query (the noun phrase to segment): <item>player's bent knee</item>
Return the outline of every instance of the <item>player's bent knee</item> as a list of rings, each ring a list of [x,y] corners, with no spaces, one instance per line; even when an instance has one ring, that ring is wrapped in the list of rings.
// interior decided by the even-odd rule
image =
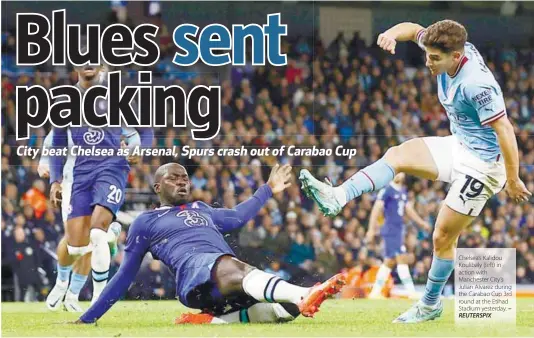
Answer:
[[[227,296],[235,292],[242,290],[242,284],[243,280],[250,270],[248,265],[231,256],[221,256],[216,263],[214,269],[214,276],[219,290],[223,296]]]
[[[395,146],[388,149],[384,155],[384,159],[386,160],[389,165],[391,165],[396,172],[399,172],[403,165],[402,150],[400,144],[399,146]]]
[[[104,230],[100,228],[92,228],[90,232],[90,238],[91,244],[96,245],[100,243],[107,243],[107,232]]]

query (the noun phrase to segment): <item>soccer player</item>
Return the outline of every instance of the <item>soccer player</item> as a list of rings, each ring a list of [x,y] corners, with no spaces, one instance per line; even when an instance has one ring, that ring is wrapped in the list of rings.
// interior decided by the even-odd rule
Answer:
[[[381,298],[381,292],[393,268],[397,265],[397,272],[405,288],[408,292],[409,297],[415,297],[415,290],[413,282],[407,262],[406,249],[403,243],[405,236],[404,213],[422,228],[429,232],[431,231],[431,226],[418,215],[412,203],[408,202],[407,197],[407,191],[404,185],[405,177],[405,173],[398,173],[390,184],[379,191],[377,197],[370,215],[369,226],[366,238],[368,243],[374,240],[379,228],[379,218],[383,213],[384,223],[380,231],[385,244],[385,258],[377,273],[376,280],[370,293],[368,298]]]
[[[66,231],[67,246],[61,246],[58,255],[59,274],[68,275],[75,260],[92,250],[91,265],[93,281],[93,294],[92,303],[97,300],[107,282],[111,257],[108,242],[108,230],[111,223],[124,201],[124,193],[129,165],[125,156],[77,156],[73,162],[71,196]],[[52,148],[60,148],[67,147],[69,130],[73,144],[85,149],[93,147],[97,148],[112,149],[117,152],[121,146],[122,127],[95,128],[83,126],[81,127],[53,128]],[[62,185],[64,162],[64,158],[57,156],[52,156],[50,162],[51,202],[58,208],[61,203]],[[101,67],[82,66],[76,69],[79,77],[78,88],[83,94],[87,89],[96,84],[107,85],[99,82],[99,74]],[[136,128],[140,136],[142,148],[152,146],[153,136],[152,128]],[[99,98],[95,104],[96,114],[101,116],[107,114],[107,103],[104,98]],[[53,293],[58,297],[54,301],[60,302],[61,297],[60,293]]]
[[[99,319],[128,289],[139,269],[144,256],[149,251],[155,259],[160,260],[170,268],[176,277],[176,292],[181,303],[188,307],[203,310],[201,314],[187,314],[177,318],[176,323],[197,323],[279,322],[291,320],[300,314],[312,317],[327,296],[338,293],[346,278],[340,274],[323,283],[310,288],[293,285],[272,274],[257,269],[237,259],[222,234],[242,227],[258,213],[272,195],[283,191],[290,185],[291,167],[277,165],[272,169],[268,182],[259,188],[252,197],[238,205],[233,209],[213,208],[200,201],[188,203],[190,192],[190,180],[184,167],[176,163],[170,163],[157,168],[154,179],[154,189],[159,198],[161,206],[138,216],[130,226],[122,264],[97,302],[81,316],[77,323],[92,323]]]
[[[66,269],[61,269],[58,262],[58,273],[55,286],[48,295],[46,303],[48,308],[53,311],[60,309],[63,303],[68,312],[84,312],[79,303],[79,294],[86,282],[91,266],[90,260],[92,255],[88,253],[76,260],[72,266],[72,275],[69,267]],[[62,191],[61,212],[64,226],[66,226],[67,222],[71,196],[72,178],[72,173],[75,157],[69,155],[63,169],[63,179],[61,183]],[[121,226],[118,222],[113,222],[108,230],[108,241],[111,251],[111,257],[115,256],[117,252],[116,240],[121,230]],[[139,134],[135,129],[126,127],[122,129],[125,139],[125,143],[128,147],[139,146],[140,142]],[[49,178],[50,174],[49,156],[41,156],[38,167],[38,173],[41,178]],[[43,147],[51,148],[52,144],[53,131],[50,131],[44,140]],[[66,238],[64,236],[58,245],[57,252],[61,251],[67,244]],[[70,130],[68,130],[68,147],[69,149],[74,145],[72,139]]]
[[[424,296],[420,301],[393,322],[410,323],[432,320],[440,316],[443,310],[440,295],[454,267],[455,248],[459,235],[480,213],[489,198],[504,188],[512,201],[520,203],[528,200],[531,195],[519,177],[519,166],[518,149],[513,127],[507,116],[504,99],[500,87],[475,46],[467,41],[467,32],[461,24],[450,20],[442,20],[426,28],[409,22],[399,24],[379,35],[377,43],[383,49],[394,54],[397,41],[415,41],[426,53],[426,65],[433,76],[437,76],[438,97],[449,118],[452,135],[444,137],[423,137],[412,139],[388,150],[380,160],[361,170],[340,186],[333,187],[317,180],[306,170],[301,171],[300,177],[304,191],[316,201],[324,214],[336,215],[347,202],[363,194],[383,188],[400,172],[426,179],[443,181],[451,183],[447,197],[439,212],[433,235],[434,255]]]

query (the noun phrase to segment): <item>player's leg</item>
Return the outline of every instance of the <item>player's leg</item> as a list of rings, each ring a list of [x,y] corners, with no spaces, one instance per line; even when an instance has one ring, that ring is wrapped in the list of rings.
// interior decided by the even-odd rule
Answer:
[[[284,303],[280,304],[276,303],[256,303],[247,308],[243,308],[239,310],[220,315],[205,313],[196,313],[198,314],[189,313],[183,314],[175,320],[175,324],[221,324],[244,323],[282,323],[292,321],[300,315],[299,309],[295,304],[289,303]]]
[[[91,253],[89,252],[75,261],[73,268],[73,270],[69,285],[68,290],[65,296],[64,307],[70,312],[83,312],[83,308],[79,305],[79,295],[87,280],[91,267]]]
[[[77,259],[74,263],[70,280],[67,292],[65,296],[64,303],[65,309],[70,312],[84,312],[79,302],[79,295],[87,280],[89,273],[91,270],[91,262],[92,252],[88,252],[83,256]],[[121,226],[119,223],[113,222],[107,233],[107,238],[111,256],[113,258],[118,252],[117,243],[117,239],[120,234]]]
[[[408,263],[408,259],[407,255],[403,253],[397,256],[396,260],[397,266],[397,273],[404,287],[408,294],[408,297],[413,298],[416,294],[414,285],[412,277],[410,271]]]
[[[441,294],[454,268],[454,259],[456,244],[461,231],[471,224],[475,217],[462,214],[452,209],[447,205],[443,205],[439,212],[433,236],[434,254],[423,298],[409,310],[397,318],[394,322],[399,323],[415,323],[434,319],[440,316],[443,310],[443,305],[440,299]]]
[[[305,316],[309,317],[319,310],[319,307],[327,297],[340,291],[345,282],[345,277],[340,274],[333,277],[324,283],[315,286],[310,288],[302,287],[288,283],[277,276],[257,269],[231,256],[222,256],[217,261],[213,269],[213,278],[218,290],[223,297],[235,295],[243,292],[247,294],[260,302],[277,303],[291,303],[297,305],[301,313]]]
[[[440,296],[445,285],[453,270],[456,245],[461,231],[467,227],[480,214],[488,199],[503,188],[506,181],[505,169],[501,162],[484,162],[473,155],[467,150],[461,147],[456,147],[453,168],[451,176],[453,182],[448,193],[444,204],[441,208],[436,223],[436,227],[433,234],[434,255],[423,299],[405,313],[395,320],[395,322],[411,323],[430,320],[439,317],[443,311],[443,307]]]
[[[436,137],[434,138],[418,138],[410,140],[389,149],[381,159],[367,167],[359,171],[341,185],[335,188],[314,178],[308,170],[302,170],[299,177],[302,183],[302,187],[307,196],[313,199],[317,202],[320,209],[325,215],[333,216],[339,213],[345,204],[365,193],[379,190],[392,181],[396,174],[401,172],[418,177],[433,180],[437,179],[440,170],[439,163],[435,162],[436,157],[427,139],[438,139],[443,147],[439,150],[443,153],[443,149],[448,149],[451,140],[445,137]]]
[[[107,283],[109,274],[109,269],[111,261],[111,255],[108,242],[110,234],[108,231],[116,213],[118,212],[124,200],[124,190],[126,183],[126,172],[117,172],[105,171],[99,173],[92,191],[93,195],[93,201],[91,205],[94,207],[91,218],[90,233],[90,237],[92,248],[92,253],[91,264],[93,280],[93,294],[92,303],[96,302]]]
[[[91,224],[90,237],[92,249],[91,262],[93,285],[93,292],[92,303],[96,302],[106,285],[109,277],[109,269],[111,261],[111,256],[108,241],[108,228],[112,221],[114,216],[110,210],[100,205],[96,205],[91,218]]]
[[[376,275],[376,279],[372,289],[368,297],[368,298],[375,299],[383,298],[382,293],[383,288],[387,281],[390,276],[392,270],[395,266],[396,262],[394,256],[388,256],[387,252],[388,250],[388,244],[386,244],[386,256],[383,263],[380,266],[378,271]]]
[[[89,242],[89,225],[90,216],[74,217],[67,221],[65,237],[59,243],[57,251],[58,259],[57,268],[58,274],[55,285],[47,297],[46,301],[47,307],[51,310],[56,310],[60,308],[63,303],[63,299],[68,290],[70,274],[72,270],[72,266],[76,259],[90,251]]]

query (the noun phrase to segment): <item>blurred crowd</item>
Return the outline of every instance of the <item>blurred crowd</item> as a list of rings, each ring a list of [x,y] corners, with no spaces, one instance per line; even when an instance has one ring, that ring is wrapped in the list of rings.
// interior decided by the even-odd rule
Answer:
[[[199,84],[218,83],[222,86],[222,126],[219,136],[210,141],[193,141],[187,129],[157,128],[155,147],[188,146],[199,148],[252,148],[288,146],[334,148],[338,145],[357,149],[357,156],[349,160],[342,156],[320,157],[252,157],[146,158],[130,170],[124,211],[141,211],[153,207],[156,201],[152,192],[153,172],[161,164],[176,160],[188,169],[193,187],[192,198],[217,206],[231,208],[251,196],[267,179],[271,168],[276,162],[292,164],[296,176],[301,168],[309,168],[315,176],[328,177],[336,186],[365,166],[379,159],[388,148],[414,137],[450,134],[447,117],[437,98],[436,82],[424,68],[422,51],[410,49],[406,58],[387,55],[375,46],[367,46],[357,33],[350,39],[341,34],[327,47],[318,39],[291,36],[282,43],[283,52],[288,53],[288,65],[284,67],[231,67],[226,80],[218,75],[199,75],[185,79],[168,77],[165,73],[174,51],[166,29],[159,40],[163,51],[160,63],[154,66],[156,76],[162,76],[187,89]],[[256,217],[240,230],[225,236],[240,257],[285,279],[305,284],[325,278],[341,270],[357,268],[364,270],[380,264],[383,257],[383,242],[379,237],[370,243],[364,243],[370,212],[376,196],[369,194],[349,203],[338,216],[332,219],[322,216],[313,202],[304,196],[296,179],[291,187],[272,198]],[[2,73],[2,295],[14,299],[13,282],[23,291],[32,288],[43,296],[55,281],[55,248],[63,233],[60,213],[48,201],[49,184],[37,175],[37,160],[15,154],[17,145],[40,146],[49,126],[34,131],[30,140],[15,142],[15,86],[38,84],[48,88],[63,84],[76,84],[77,74],[71,69],[36,69]],[[480,49],[503,89],[508,115],[513,122],[518,141],[521,163],[520,175],[530,191],[534,189],[534,50]],[[534,284],[534,207],[532,201],[516,206],[502,192],[490,200],[483,212],[461,236],[459,247],[517,248],[517,283]],[[174,285],[167,268],[148,257],[127,297],[150,298],[174,297]],[[405,244],[415,283],[425,283],[432,256],[432,235],[407,220]],[[448,188],[446,184],[408,178],[409,198],[424,220],[433,225]],[[4,56],[13,57],[14,37],[7,32],[3,34]],[[121,253],[113,260],[113,270],[117,269],[122,257]],[[125,224],[119,247],[123,248],[127,228]],[[19,292],[19,301],[27,293]]]

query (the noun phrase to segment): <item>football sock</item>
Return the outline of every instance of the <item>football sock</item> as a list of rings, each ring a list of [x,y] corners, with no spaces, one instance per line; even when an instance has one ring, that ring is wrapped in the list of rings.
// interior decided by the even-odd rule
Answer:
[[[74,295],[78,295],[85,284],[87,280],[88,276],[86,275],[82,275],[77,273],[73,273],[72,276],[69,287],[69,291]]]
[[[93,283],[93,295],[92,302],[94,303],[98,298],[107,284],[111,256],[107,240],[107,234],[104,230],[95,228],[90,231],[91,242],[93,249],[91,260],[92,275]]]
[[[410,293],[414,293],[415,289],[408,265],[406,264],[401,264],[397,265],[397,272],[400,279],[406,290]]]
[[[454,260],[450,259],[444,259],[438,258],[434,253],[434,255],[429,273],[424,295],[422,299],[423,303],[429,306],[432,306],[438,303],[440,295],[442,294],[443,289],[451,274],[454,268]]]
[[[385,284],[390,275],[391,271],[389,267],[384,264],[382,264],[379,269],[376,276],[376,279],[371,292],[368,296],[378,296],[381,294],[383,287]]]
[[[56,282],[60,282],[63,284],[69,281],[69,279],[72,269],[72,265],[66,266],[61,266],[58,262],[57,267],[57,273],[58,271]]]
[[[290,303],[297,304],[309,293],[309,288],[301,287],[288,283],[277,276],[257,269],[255,269],[245,276],[242,283],[244,291],[252,297],[261,302],[278,303]]]
[[[247,309],[244,309],[220,316],[221,317],[214,317],[211,324],[243,323],[277,323],[290,321],[296,318],[286,310],[283,305],[277,303],[271,304],[263,303],[259,303],[253,305]]]
[[[359,171],[346,181],[340,186],[344,191],[346,195],[346,202],[356,198],[365,193],[376,191],[382,188],[392,181],[395,176],[395,170],[383,159],[381,159]]]

